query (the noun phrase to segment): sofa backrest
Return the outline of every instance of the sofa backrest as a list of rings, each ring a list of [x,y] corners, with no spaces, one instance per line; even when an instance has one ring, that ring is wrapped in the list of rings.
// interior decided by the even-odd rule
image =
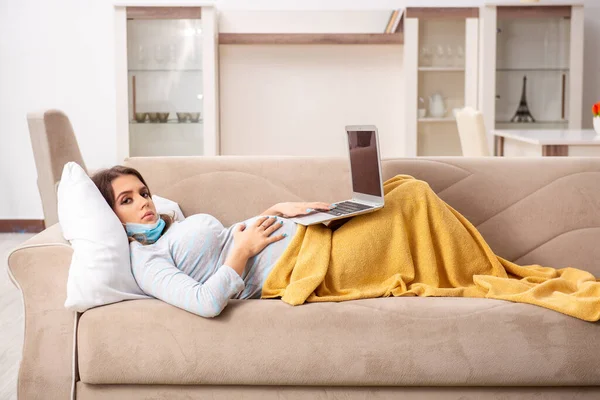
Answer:
[[[472,157],[419,157],[382,160],[383,180],[399,174],[406,174],[428,182],[433,190],[448,204],[468,219],[479,231],[496,254],[521,265],[538,264],[559,268],[569,266],[585,269],[600,277],[600,193],[600,157],[542,157],[538,158]],[[146,180],[152,193],[178,202],[184,214],[208,213],[214,216],[227,226],[260,213],[278,202],[291,201],[318,201],[333,202],[347,199],[351,192],[348,160],[342,157],[248,156],[219,156],[215,157],[135,157],[126,159],[124,164],[138,169]]]

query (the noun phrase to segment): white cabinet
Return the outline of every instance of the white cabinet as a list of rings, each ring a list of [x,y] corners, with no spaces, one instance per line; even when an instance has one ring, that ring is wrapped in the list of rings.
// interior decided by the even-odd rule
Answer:
[[[478,8],[407,8],[404,26],[405,48],[404,46],[405,97],[406,156],[458,156],[462,154],[453,110],[467,106],[477,107],[478,81]]]
[[[483,114],[488,132],[495,129],[581,129],[583,79],[583,7],[581,3],[557,5],[504,5],[490,3],[478,8],[407,8],[404,28],[405,46],[404,50],[406,151],[408,157],[425,156],[461,155],[460,142],[452,109],[468,105],[480,110]],[[445,108],[434,104],[434,109],[446,109],[444,114],[430,112],[430,97],[436,93],[441,95]],[[491,134],[488,140],[490,152],[494,152]],[[526,105],[522,101],[524,86]]]
[[[495,129],[521,130],[526,129],[581,129],[583,58],[583,4],[555,6],[513,6],[489,5],[482,7],[481,18],[482,28],[480,32],[482,55],[480,62],[480,105],[488,131]],[[489,137],[490,150],[494,142]]]
[[[118,158],[141,156],[190,156],[219,154],[218,141],[217,73],[216,16],[214,7],[131,7],[124,5],[115,7],[117,110]]]

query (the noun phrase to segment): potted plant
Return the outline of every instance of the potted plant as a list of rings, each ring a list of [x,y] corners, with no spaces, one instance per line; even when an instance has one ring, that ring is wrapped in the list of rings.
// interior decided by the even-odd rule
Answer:
[[[593,120],[593,126],[595,131],[597,135],[600,135],[600,102],[597,103],[592,106]]]

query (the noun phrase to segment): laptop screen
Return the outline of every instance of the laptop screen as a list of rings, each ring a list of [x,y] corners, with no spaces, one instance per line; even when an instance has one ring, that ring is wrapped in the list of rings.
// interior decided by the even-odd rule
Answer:
[[[348,135],[350,162],[352,179],[353,191],[374,196],[382,197],[379,172],[379,163],[375,131],[347,131]]]

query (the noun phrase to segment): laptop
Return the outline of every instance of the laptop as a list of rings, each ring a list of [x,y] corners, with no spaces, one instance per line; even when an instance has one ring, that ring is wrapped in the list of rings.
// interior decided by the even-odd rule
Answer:
[[[345,126],[349,156],[352,193],[351,199],[335,203],[336,207],[330,210],[319,210],[303,216],[291,218],[296,223],[307,226],[322,223],[328,226],[334,221],[372,212],[384,208],[384,197],[377,127],[370,125],[352,126]]]

